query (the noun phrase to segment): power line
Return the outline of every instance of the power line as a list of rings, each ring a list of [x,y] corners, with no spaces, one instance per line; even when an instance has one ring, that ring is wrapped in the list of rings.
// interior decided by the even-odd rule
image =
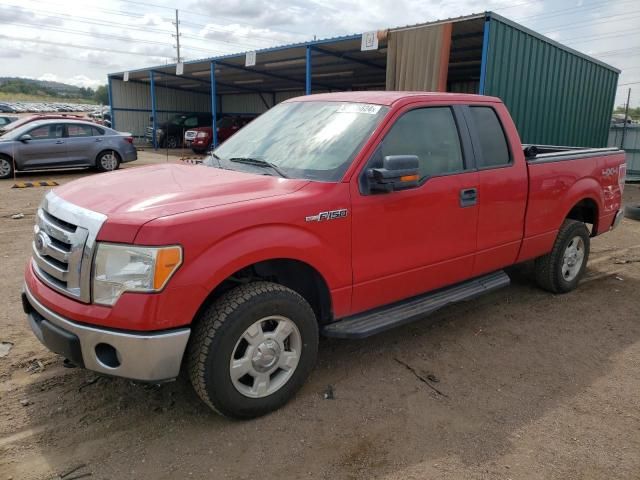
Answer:
[[[117,40],[127,42],[131,44],[132,42],[153,45],[157,45],[166,47],[168,43],[158,41],[141,39],[132,37],[127,37],[109,34],[97,33],[92,33],[84,31],[46,25],[14,23],[13,22],[5,25],[17,26],[41,30],[46,30],[90,37],[90,38],[109,39]],[[205,49],[189,45],[182,45],[192,50],[201,51],[207,53],[213,53],[222,54],[226,52],[220,50],[210,49]]]
[[[581,22],[573,23],[567,27],[563,27],[555,28],[546,32],[543,32],[544,35],[551,33],[572,29],[578,28],[582,28],[586,25],[597,24],[603,23],[602,20],[606,20],[617,17],[624,16],[624,20],[633,19],[638,17],[638,15],[634,16],[630,16],[628,15],[640,13],[640,10],[633,10],[625,13],[599,17],[598,19]]]
[[[58,42],[36,39],[30,39],[18,37],[13,37],[8,35],[0,34],[0,38],[15,41],[29,42],[33,43],[46,44],[71,48],[98,51],[110,53],[118,53],[127,55],[142,56],[149,58],[151,56],[146,53],[118,50],[96,47]],[[157,57],[164,58],[165,56],[161,55],[157,55]]]

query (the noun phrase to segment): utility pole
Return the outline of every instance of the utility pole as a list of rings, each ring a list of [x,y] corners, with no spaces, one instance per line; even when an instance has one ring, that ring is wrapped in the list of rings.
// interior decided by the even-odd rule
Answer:
[[[629,88],[628,91],[628,95],[626,104],[625,109],[625,115],[623,129],[621,139],[621,143],[620,148],[623,149],[624,147],[624,143],[627,126],[629,106],[630,102],[631,88]]]
[[[176,39],[176,43],[175,47],[177,52],[177,59],[176,63],[181,63],[180,47],[180,43],[179,20],[179,12],[177,8],[175,11],[175,23],[171,22],[175,25],[176,29],[176,33],[177,34],[173,35]]]

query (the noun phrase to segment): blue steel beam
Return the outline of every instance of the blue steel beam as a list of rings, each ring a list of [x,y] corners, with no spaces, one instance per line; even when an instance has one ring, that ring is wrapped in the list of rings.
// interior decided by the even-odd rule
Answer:
[[[306,49],[305,73],[305,94],[310,95],[312,91],[312,54],[311,56],[312,51],[310,46],[307,46]]]
[[[386,70],[386,66],[379,65],[368,61],[355,58],[345,53],[339,52],[341,53],[331,51],[323,48],[312,46],[313,47],[308,47],[322,54],[332,56],[363,65],[370,67],[379,69]]]
[[[175,78],[184,79],[190,81],[194,81],[202,84],[208,86],[210,85],[210,82],[208,81],[185,75],[181,75],[181,76],[165,72],[158,71],[154,70],[156,74]],[[254,88],[235,85],[234,84],[224,83],[218,81],[217,84],[219,86],[223,86],[236,89],[241,91],[245,91],[255,93],[260,93],[263,91],[258,89]],[[177,88],[183,91],[190,91],[192,90],[178,87],[171,87],[173,88]],[[203,93],[201,92],[195,92],[198,93]]]
[[[216,68],[216,62],[212,61],[210,64],[210,86],[212,121],[212,136],[213,148],[216,148],[218,145],[217,122],[217,113],[216,74],[215,72]]]
[[[300,84],[306,84],[306,81],[268,72],[264,70],[249,68],[242,66],[220,61],[216,61],[216,64],[219,65],[230,68],[259,74],[265,76],[278,79],[292,82]],[[326,84],[321,84],[316,82],[316,85],[329,89],[330,88],[334,88],[336,87]]]
[[[108,76],[108,97],[110,113],[111,121],[111,128],[115,129],[115,121],[114,114],[113,101],[112,84],[112,80],[111,76]]]
[[[156,133],[157,129],[156,106],[155,83],[154,75],[154,71],[149,71],[150,79],[150,93],[151,97],[152,117],[152,135],[153,149],[158,149]]]

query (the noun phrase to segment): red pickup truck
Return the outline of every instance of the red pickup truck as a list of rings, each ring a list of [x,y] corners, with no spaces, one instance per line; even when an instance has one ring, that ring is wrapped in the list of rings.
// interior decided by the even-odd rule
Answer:
[[[37,213],[32,259],[26,267],[23,301],[30,326],[43,344],[76,364],[98,372],[152,383],[174,379],[184,364],[196,391],[205,403],[222,414],[242,418],[256,417],[278,408],[294,395],[312,370],[318,351],[318,337],[362,338],[420,318],[452,302],[466,300],[509,284],[504,267],[534,259],[537,283],[549,292],[562,293],[574,290],[585,270],[591,237],[610,231],[620,222],[625,170],[622,150],[523,146],[505,106],[497,98],[458,94],[385,92],[348,92],[297,97],[276,106],[226,141],[201,165],[165,164],[131,169],[74,181],[47,194]]]
[[[191,147],[194,153],[198,154],[202,154],[207,152],[211,146],[213,141],[213,127],[197,127],[189,130],[185,132],[185,143]],[[248,123],[252,121],[254,117],[246,116],[228,116],[220,119],[217,123],[217,139],[220,144],[233,135]]]

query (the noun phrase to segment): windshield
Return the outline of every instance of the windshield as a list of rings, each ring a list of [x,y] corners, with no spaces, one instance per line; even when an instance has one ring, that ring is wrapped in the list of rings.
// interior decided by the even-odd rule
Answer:
[[[287,177],[326,181],[338,181],[342,176],[359,150],[388,111],[388,107],[358,103],[334,102],[291,102],[278,105],[245,126],[214,151],[214,158],[209,158],[204,164],[211,166],[250,171],[255,171],[260,168],[255,164],[231,162],[232,159],[252,159],[267,162],[281,170]],[[274,174],[273,169],[263,169],[263,173]]]
[[[178,116],[169,120],[169,123],[176,126],[182,126],[184,123],[187,117],[185,116]]]

